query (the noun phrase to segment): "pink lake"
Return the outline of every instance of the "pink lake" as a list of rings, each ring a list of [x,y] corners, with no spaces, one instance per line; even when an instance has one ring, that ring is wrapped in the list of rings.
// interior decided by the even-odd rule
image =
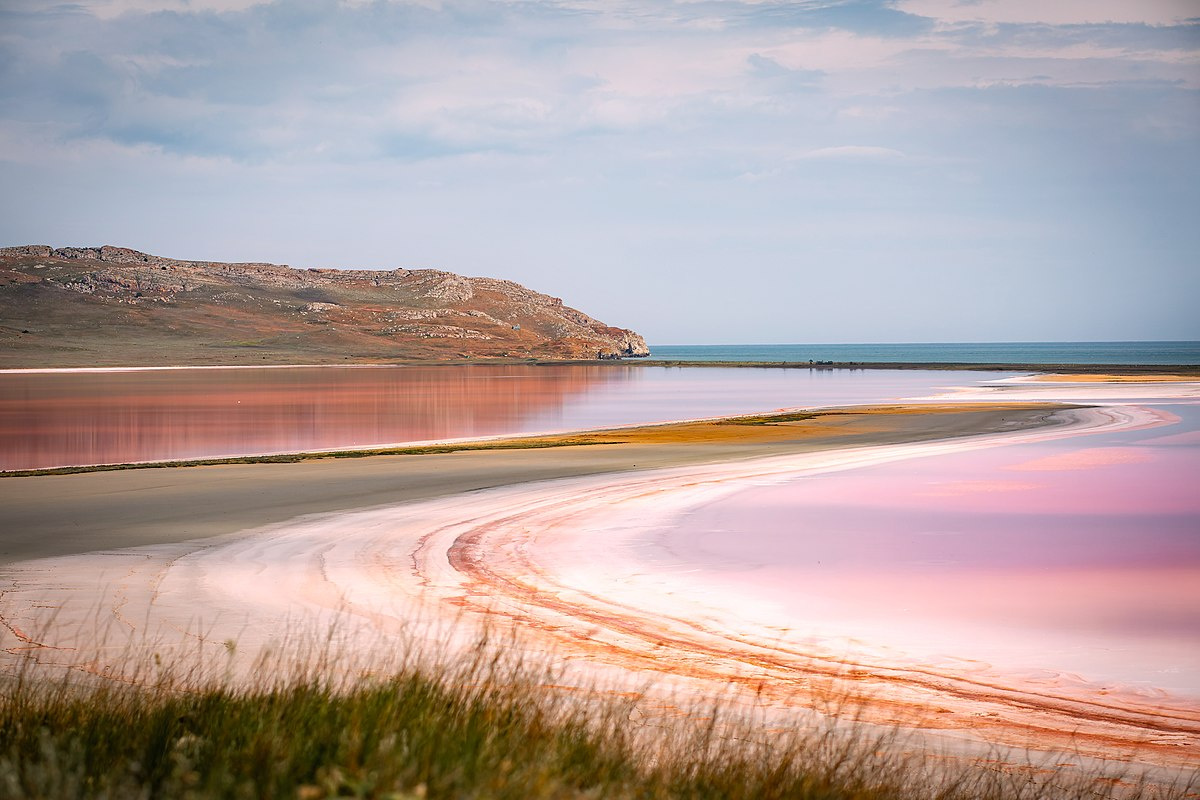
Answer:
[[[680,368],[617,365],[497,366],[431,367],[192,368],[114,371],[0,371],[0,470],[292,452],[575,430],[815,406],[870,403],[916,396],[1005,376],[1001,373],[919,371]]]
[[[1200,436],[1200,405],[1161,405],[1179,421],[1152,429],[1079,435],[1046,441],[919,458],[751,487],[687,512],[637,545],[637,557],[722,597],[726,592],[777,608],[796,636],[836,637],[850,648],[863,643],[908,659],[943,663],[948,659],[1018,675],[1067,676],[1103,687],[1124,686],[1200,698]]]

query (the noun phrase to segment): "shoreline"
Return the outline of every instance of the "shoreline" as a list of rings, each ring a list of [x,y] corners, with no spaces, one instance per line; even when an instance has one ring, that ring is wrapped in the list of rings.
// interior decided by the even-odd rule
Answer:
[[[229,653],[230,675],[251,676],[256,655],[288,631],[315,632],[335,623],[351,652],[371,653],[393,640],[423,641],[430,630],[450,636],[438,643],[453,650],[469,646],[482,629],[516,633],[530,652],[553,653],[564,665],[565,685],[600,686],[619,692],[647,686],[700,699],[717,695],[758,708],[781,724],[834,686],[868,696],[862,721],[904,728],[993,753],[1012,747],[1175,767],[1197,752],[1195,708],[1114,693],[1067,681],[1060,690],[966,667],[893,662],[813,643],[786,641],[772,627],[745,628],[719,600],[701,598],[699,613],[688,593],[661,592],[659,576],[629,568],[627,553],[613,560],[613,553],[648,523],[749,483],[897,460],[1160,424],[1150,409],[1050,407],[945,408],[939,412],[910,406],[796,421],[657,426],[655,445],[617,445],[616,453],[659,453],[661,470],[606,469],[580,474],[533,482],[504,468],[504,481],[481,493],[446,493],[445,481],[421,502],[396,496],[370,507],[361,495],[349,509],[308,513],[206,541],[170,539],[129,550],[109,550],[8,566],[14,587],[4,596],[5,635],[33,648],[44,670],[71,669],[117,681],[133,667],[132,648],[152,646],[155,653]],[[429,459],[453,460],[452,455],[408,458],[407,478],[428,470]],[[95,616],[111,612],[118,625],[97,635]],[[727,434],[742,442],[742,459],[719,439]],[[208,501],[197,504],[216,517],[229,510]],[[834,426],[804,440],[795,430]],[[490,453],[476,453],[465,460],[489,461]],[[246,471],[216,488],[243,482]],[[132,487],[116,493],[126,505]],[[952,421],[965,432],[946,435]],[[75,478],[48,478],[47,487]],[[147,485],[134,498],[160,489]]]
[[[1056,374],[1061,373],[1103,375],[1176,375],[1187,381],[1200,375],[1200,365],[1140,364],[1103,364],[968,362],[827,362],[823,363],[793,362],[669,360],[641,360],[636,366],[664,366],[690,368],[696,367],[809,369],[814,370],[913,370],[1027,372]]]
[[[28,559],[204,538],[279,523],[303,515],[344,511],[552,479],[741,460],[763,456],[836,450],[848,447],[956,439],[1055,424],[1056,415],[1077,407],[1055,403],[996,403],[871,406],[656,425],[546,437],[403,450],[399,452],[358,451],[200,463],[186,469],[177,464],[103,468],[72,468],[0,481],[0,565]]]
[[[424,455],[493,450],[527,450],[580,446],[643,443],[663,438],[673,442],[707,433],[709,439],[720,426],[773,425],[804,421],[824,417],[840,417],[868,413],[887,413],[906,414],[944,411],[950,406],[939,397],[927,403],[922,400],[884,404],[869,403],[861,405],[807,407],[752,414],[694,418],[661,422],[641,423],[558,432],[502,435],[278,452],[234,454],[209,457],[93,464],[76,464],[34,468],[0,470],[0,479],[145,469],[163,469],[240,464],[278,464],[314,460],[368,458],[377,456]],[[744,441],[762,439],[742,433],[737,436],[717,437]],[[1010,408],[1010,404],[1000,401],[987,404],[995,409]],[[1029,398],[1022,398],[1012,409],[1022,408],[1029,402]],[[701,434],[701,426],[718,426]]]
[[[13,366],[0,368],[0,374],[53,374],[188,370],[327,368],[467,367],[474,366],[532,366],[545,367],[562,366],[716,368],[759,368],[829,370],[907,370],[1014,372],[1119,376],[1172,375],[1183,381],[1200,378],[1200,364],[1129,364],[1115,363],[1093,364],[1063,363],[940,362],[801,362],[672,360],[634,357],[617,359],[564,359],[514,358],[439,360],[414,360],[298,363],[129,365],[42,367]]]
[[[562,500],[544,492],[439,530],[424,541],[417,571],[427,585],[463,597],[462,607],[542,632],[579,657],[632,670],[659,671],[706,686],[754,693],[757,702],[806,708],[831,686],[864,694],[860,720],[987,742],[992,746],[1184,766],[1200,754],[1200,711],[1193,693],[1170,695],[1081,678],[1071,673],[1020,675],[970,659],[969,651],[938,659],[900,657],[873,642],[844,639],[833,630],[816,634],[802,606],[773,614],[737,591],[715,594],[704,580],[693,586],[691,571],[661,574],[639,558],[637,544],[642,536],[715,496],[774,481],[905,460],[1083,435],[1155,427],[1165,421],[1151,409],[1098,408],[1073,411],[1074,424],[1060,431],[1043,429],[969,439],[871,448],[849,448],[807,457],[783,457],[614,479],[575,499]],[[808,687],[820,680],[828,680],[815,693]]]

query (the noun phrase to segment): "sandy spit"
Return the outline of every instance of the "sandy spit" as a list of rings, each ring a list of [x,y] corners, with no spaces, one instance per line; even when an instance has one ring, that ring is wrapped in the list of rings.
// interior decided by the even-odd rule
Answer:
[[[249,463],[0,478],[0,565],[23,560],[147,545],[185,542],[252,529],[304,516],[414,501],[536,481],[742,459],[851,446],[915,442],[997,432],[1063,422],[1057,415],[1064,406],[995,403],[975,406],[933,405],[826,410],[807,420],[783,424],[747,425],[715,420],[526,439],[523,444],[554,444],[567,440],[590,445],[516,449],[479,450],[413,455],[366,455],[360,458],[316,458],[293,463]]]

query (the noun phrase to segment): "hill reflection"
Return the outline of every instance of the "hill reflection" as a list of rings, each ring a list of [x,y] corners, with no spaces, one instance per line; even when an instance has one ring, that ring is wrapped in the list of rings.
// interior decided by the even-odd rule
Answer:
[[[9,373],[0,384],[0,469],[16,469],[290,452],[519,433],[558,427],[565,404],[602,386],[637,380],[635,370],[586,366],[541,367],[477,366],[470,367],[270,368],[51,373]]]

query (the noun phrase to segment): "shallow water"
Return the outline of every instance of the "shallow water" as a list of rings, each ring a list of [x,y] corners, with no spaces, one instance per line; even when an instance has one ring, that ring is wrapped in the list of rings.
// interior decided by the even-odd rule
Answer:
[[[745,598],[793,635],[838,639],[850,650],[865,642],[901,657],[941,663],[948,659],[1054,682],[1063,676],[1077,676],[1106,690],[1118,685],[1200,697],[1200,405],[1175,403],[1156,407],[1174,422],[1150,429],[1090,434],[895,462],[748,488],[693,509],[639,543],[637,555],[655,568],[685,576],[696,592]]]
[[[867,403],[929,394],[941,388],[973,384],[1005,374],[925,371],[882,371],[680,368],[573,365],[569,366],[331,367],[32,372],[0,372],[0,470],[304,451],[572,430],[766,411],[782,408]]]

